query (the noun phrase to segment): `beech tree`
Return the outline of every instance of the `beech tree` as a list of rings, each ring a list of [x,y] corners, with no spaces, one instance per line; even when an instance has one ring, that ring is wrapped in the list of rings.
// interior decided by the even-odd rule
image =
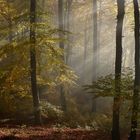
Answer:
[[[66,3],[66,13],[65,22],[66,26],[65,24],[66,28],[65,30],[70,31],[70,26],[71,12],[72,0],[67,0]],[[68,43],[66,47],[66,64],[68,64],[70,56],[70,50],[71,50],[70,46],[71,48],[70,43],[70,35],[68,32],[67,37]]]
[[[60,30],[59,34],[59,38],[62,39],[64,38],[63,34],[64,28],[64,1],[62,0],[58,0],[58,16],[59,20],[58,18],[59,22],[58,20],[59,24],[59,30]],[[67,108],[66,104],[65,93],[63,85],[61,85],[60,88],[60,92],[61,96],[60,94],[61,106],[63,111],[66,112]],[[63,51],[64,49],[64,42],[62,41],[60,41],[59,46]],[[64,53],[62,57],[62,58],[65,63]]]
[[[93,79],[91,80],[96,81],[97,79],[97,74],[98,60],[98,50],[99,52],[98,47],[98,26],[97,15],[98,17],[97,10],[97,0],[93,0]],[[96,100],[95,98],[92,102],[92,112],[96,112]]]
[[[36,31],[35,29],[36,25],[35,27],[36,21],[36,0],[30,0],[30,59],[31,75],[31,85],[33,100],[34,109],[35,123],[40,124],[41,124],[41,117],[40,104],[38,91],[37,86],[36,70],[36,45],[35,47],[36,43]]]
[[[112,135],[112,139],[115,140],[120,140],[120,131],[119,127],[120,109],[121,98],[120,96],[121,90],[120,85],[121,87],[121,78],[122,62],[122,37],[123,27],[123,23],[125,11],[125,1],[123,0],[117,0],[118,13],[117,18],[116,35],[116,52],[115,69],[115,91],[113,107],[113,114]]]
[[[134,15],[135,27],[134,31],[135,41],[135,74],[134,87],[133,102],[132,114],[131,121],[131,130],[129,140],[136,140],[136,131],[137,127],[138,115],[139,102],[139,98],[140,82],[140,41],[139,34],[140,36],[139,28],[140,24],[139,19],[140,18],[139,15],[139,7],[138,0],[133,0],[134,10]]]

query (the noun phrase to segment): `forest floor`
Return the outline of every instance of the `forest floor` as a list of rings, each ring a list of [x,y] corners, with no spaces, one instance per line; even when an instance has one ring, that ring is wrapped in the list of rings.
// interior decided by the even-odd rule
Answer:
[[[111,140],[110,135],[104,132],[99,131],[95,131],[82,129],[78,129],[62,128],[54,128],[36,127],[32,127],[34,126],[27,127],[23,125],[24,126],[16,126],[8,127],[10,126],[1,127],[0,130],[0,140]],[[123,138],[123,140],[125,140],[128,138]]]
[[[100,131],[95,131],[80,129],[60,128],[61,129],[56,128],[52,128],[38,127],[31,127],[21,126],[18,126],[14,127],[1,127],[0,130],[0,140],[110,140],[110,136],[104,133],[98,132]]]
[[[0,140],[111,140],[111,137],[110,132],[108,132],[101,130],[90,130],[82,128],[75,128],[75,129],[64,127],[66,126],[60,126],[59,128],[52,124],[55,124],[53,123],[47,123],[47,125],[44,124],[43,126],[37,126],[33,125],[32,121],[31,121],[27,123],[20,121],[13,121],[9,119],[4,119],[6,120],[0,120]],[[127,135],[124,135],[122,139],[120,140],[127,140]],[[25,125],[26,124],[28,125]]]

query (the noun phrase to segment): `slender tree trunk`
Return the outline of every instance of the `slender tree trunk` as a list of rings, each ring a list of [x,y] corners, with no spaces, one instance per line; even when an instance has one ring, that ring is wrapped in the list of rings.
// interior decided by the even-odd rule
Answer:
[[[66,3],[67,6],[65,7],[67,8],[66,11],[67,15],[66,13],[66,26],[67,24],[66,29],[68,31],[70,31],[70,22],[71,10],[72,0],[67,0]],[[68,32],[67,39],[69,41],[66,49],[67,49],[66,56],[66,64],[70,63],[69,62],[70,52],[71,48],[70,50],[70,36]]]
[[[98,62],[98,57],[97,59],[98,55],[98,29],[97,14],[97,0],[93,0],[93,77],[92,81],[96,81],[97,79],[97,68],[98,70],[97,66]],[[95,98],[92,102],[92,112],[96,112],[96,101]]]
[[[33,100],[34,109],[35,123],[37,124],[41,124],[41,116],[39,96],[37,90],[38,92],[37,87],[36,71],[36,51],[35,47],[36,41],[35,23],[36,23],[36,0],[30,0],[30,26],[31,24],[30,29],[30,45],[31,43],[30,48],[30,59],[31,75],[31,85]]]
[[[97,79],[97,62],[98,60],[97,61],[98,57],[97,59],[98,54],[97,56],[98,50],[98,28],[97,13],[97,0],[93,0],[93,68],[94,72],[93,77],[93,81]]]
[[[115,70],[115,91],[113,107],[113,118],[112,135],[112,139],[115,140],[120,140],[120,133],[119,122],[120,104],[121,100],[120,95],[121,91],[120,87],[121,83],[121,77],[122,61],[122,37],[123,23],[125,11],[125,1],[123,0],[117,0],[118,13],[117,18],[116,35],[116,53]]]
[[[64,38],[62,31],[64,30],[64,10],[63,12],[64,9],[63,4],[64,4],[63,0],[58,0],[58,16],[59,20],[58,18],[59,22],[59,27],[60,33],[59,31],[59,36],[61,39]],[[60,88],[60,92],[61,96],[60,94],[61,106],[63,111],[66,112],[67,108],[66,104],[65,93],[63,85],[62,84]],[[60,40],[59,47],[64,50],[64,43],[65,42],[61,41]],[[64,58],[62,58],[65,63],[64,56],[64,54],[63,57]]]
[[[88,36],[87,38],[88,34],[88,31],[87,24],[88,26],[87,21],[87,17],[85,20],[84,33],[84,54],[83,67],[83,84],[87,83],[86,82],[86,72],[87,60],[87,56],[88,42]]]
[[[100,70],[99,72],[100,68],[100,53],[101,39],[101,35],[102,21],[102,0],[100,0],[99,3],[99,17],[98,15],[99,19],[98,25],[99,23],[98,28],[98,51],[97,55],[99,56],[97,56],[98,60],[98,76],[100,76]]]
[[[140,24],[139,19],[140,18],[139,15],[139,7],[138,2],[137,0],[133,0],[134,9],[134,13],[135,27],[135,75],[134,88],[133,103],[132,113],[131,122],[131,130],[129,140],[136,140],[136,134],[137,124],[138,116],[139,100],[139,96],[140,80],[140,49],[139,34],[140,36],[139,28]]]

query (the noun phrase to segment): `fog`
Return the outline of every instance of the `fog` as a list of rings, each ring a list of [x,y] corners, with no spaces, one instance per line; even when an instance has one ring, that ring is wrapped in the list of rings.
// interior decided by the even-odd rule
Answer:
[[[111,134],[113,140],[120,140],[120,135],[128,136],[128,133],[131,131],[130,137],[136,136],[137,125],[138,123],[140,83],[140,61],[139,18],[140,15],[139,8],[140,1],[133,0],[29,0],[0,0],[0,80],[0,124],[4,124],[8,129],[7,124],[18,124],[20,129],[24,123],[29,125],[36,124],[30,127],[41,127],[57,128],[59,131],[61,127],[65,138],[65,130],[71,131],[74,128],[78,129],[73,133],[86,132],[86,134],[93,133],[93,135],[87,135],[93,139],[99,134],[104,134],[107,140],[111,139]],[[54,128],[51,132],[55,132]]]

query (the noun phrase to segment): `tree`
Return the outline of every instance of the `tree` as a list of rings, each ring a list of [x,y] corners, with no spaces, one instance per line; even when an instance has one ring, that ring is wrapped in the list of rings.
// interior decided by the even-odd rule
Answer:
[[[41,114],[39,102],[40,102],[39,100],[39,96],[37,88],[36,70],[36,51],[35,47],[36,43],[36,33],[35,29],[36,17],[36,0],[30,0],[30,44],[31,42],[30,47],[30,59],[31,75],[31,85],[33,100],[34,109],[35,123],[40,124],[41,124]]]
[[[112,139],[115,140],[120,140],[120,133],[119,126],[119,122],[120,104],[121,100],[120,96],[121,90],[120,85],[121,87],[121,78],[122,62],[122,37],[123,23],[125,11],[125,1],[123,0],[117,0],[117,4],[118,12],[117,18],[116,35],[116,52],[115,69],[115,92],[113,106],[113,114],[112,135]]]
[[[66,26],[66,30],[69,31],[70,31],[70,24],[71,10],[72,0],[67,0],[66,3],[66,15],[65,20],[66,24],[65,22]],[[66,59],[66,64],[68,64],[70,55],[70,49],[71,51],[70,47],[71,47],[69,42],[67,46]],[[70,36],[68,32],[67,36],[67,40],[70,41]]]
[[[83,76],[83,82],[86,82],[85,78],[86,80],[86,70],[87,60],[87,56],[88,44],[88,40],[89,42],[88,37],[88,31],[87,24],[88,26],[87,22],[88,20],[89,19],[85,18],[84,32],[84,53],[83,66],[83,73],[84,71]]]
[[[91,80],[96,81],[97,79],[97,71],[98,57],[98,29],[97,14],[97,0],[93,0],[93,71],[94,71],[93,75],[93,79]],[[92,112],[96,112],[96,101],[95,98],[92,102]]]
[[[138,116],[139,100],[139,96],[140,80],[140,58],[139,60],[140,56],[140,49],[139,34],[140,36],[139,27],[139,7],[138,2],[137,0],[133,0],[134,9],[134,13],[135,27],[134,31],[135,33],[134,32],[135,36],[135,76],[134,87],[133,102],[132,114],[131,121],[131,130],[129,139],[132,140],[136,140],[136,134],[137,124]]]
[[[64,3],[63,0],[58,0],[58,14],[59,20],[58,18],[59,22],[58,20],[59,24],[59,30],[60,30],[59,34],[59,38],[62,39],[64,38],[63,34],[64,28],[64,10],[63,12],[64,8],[64,5],[63,7]],[[60,92],[61,96],[60,97],[62,110],[63,110],[65,113],[67,109],[66,104],[65,93],[63,85],[61,85],[60,88]],[[59,42],[59,46],[63,51],[64,49],[64,42],[62,41]],[[64,58],[64,54],[62,57],[63,61],[65,61]]]

